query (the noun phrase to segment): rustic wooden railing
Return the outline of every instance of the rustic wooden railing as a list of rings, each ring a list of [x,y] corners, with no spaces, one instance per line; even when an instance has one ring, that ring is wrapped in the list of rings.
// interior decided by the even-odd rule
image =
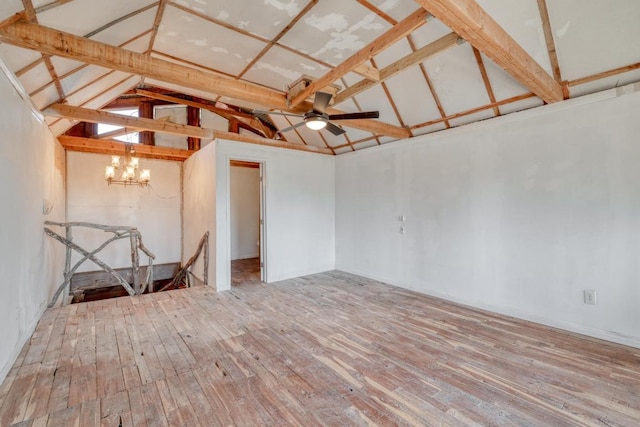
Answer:
[[[209,230],[203,236],[200,241],[195,253],[180,270],[171,282],[164,286],[160,291],[166,291],[164,290],[175,288],[184,281],[189,288],[190,284],[188,275],[190,272],[189,270],[198,258],[204,249],[204,257],[203,261],[204,265],[203,280],[205,286],[208,285],[208,275],[209,253]]]
[[[156,256],[144,246],[140,232],[135,227],[125,226],[113,226],[81,222],[74,222],[62,223],[46,221],[44,225],[65,227],[65,237],[46,227],[44,229],[45,233],[66,246],[66,253],[63,283],[58,288],[48,306],[53,307],[62,292],[70,283],[71,277],[84,261],[90,260],[114,277],[125,289],[129,295],[138,295],[144,293],[149,286],[149,292],[153,292],[153,260]],[[122,276],[100,259],[95,256],[113,241],[130,238],[131,250],[133,288]],[[96,229],[114,234],[97,248],[90,252],[73,242],[72,227],[82,227]],[[148,265],[146,279],[141,283],[139,279],[139,256],[138,249],[148,256]],[[80,253],[83,257],[71,268],[71,260],[72,250]]]

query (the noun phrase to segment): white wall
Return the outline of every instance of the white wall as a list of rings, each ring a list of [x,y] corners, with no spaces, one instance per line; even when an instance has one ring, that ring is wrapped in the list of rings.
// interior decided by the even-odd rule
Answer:
[[[401,143],[340,156],[336,160],[336,268],[367,276],[424,293],[619,342],[640,347],[640,119],[640,94],[627,87],[419,138]],[[583,304],[583,289],[596,289],[598,305]],[[400,215],[406,216],[406,234],[400,234]]]
[[[216,283],[216,156],[216,148],[215,143],[210,143],[194,154],[184,163],[183,184],[183,232],[182,259],[183,265],[195,254],[197,247],[204,234],[209,230],[209,250],[208,285],[220,290]],[[204,254],[201,255],[191,270],[198,279],[204,280]]]
[[[62,245],[46,236],[43,230],[44,220],[65,221],[64,167],[64,151],[37,115],[18,93],[23,89],[14,87],[7,76],[9,72],[4,70],[4,64],[0,61],[0,183],[0,222],[0,311],[0,382],[4,379],[24,344],[28,340],[56,287],[61,283],[64,266],[64,250]]]
[[[156,257],[154,264],[179,262],[181,254],[181,163],[177,162],[140,158],[140,167],[151,170],[151,186],[145,188],[134,186],[108,185],[104,179],[104,167],[111,162],[111,157],[106,155],[76,152],[67,152],[67,221],[81,221],[109,225],[133,226],[138,228],[142,235],[143,243]],[[130,243],[127,238],[112,243],[99,254],[98,258],[114,268],[131,267]],[[75,227],[73,241],[90,251],[96,248],[113,235],[102,231]],[[87,260],[77,271],[95,271],[101,268]],[[140,264],[145,266],[148,261],[146,256],[141,253]],[[74,254],[73,263],[80,258],[79,254]]]
[[[259,257],[259,242],[260,192],[260,170],[256,168],[234,166],[230,168],[230,216],[231,238],[231,259],[233,260]]]
[[[335,217],[334,157],[317,154],[235,142],[218,140],[216,157],[217,207],[217,270],[216,277],[218,290],[228,289],[230,285],[229,182],[229,161],[233,159],[260,162],[264,164],[264,177],[266,181],[265,220],[265,233],[267,272],[267,283],[333,269],[335,265],[335,241],[334,237]]]

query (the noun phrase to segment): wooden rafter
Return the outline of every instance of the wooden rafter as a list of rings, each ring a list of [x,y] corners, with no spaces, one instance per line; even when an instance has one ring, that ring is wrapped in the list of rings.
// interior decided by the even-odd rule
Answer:
[[[166,8],[167,0],[160,0],[158,3],[158,7],[154,21],[151,31],[151,35],[146,53],[149,55],[152,51],[160,24]]]
[[[72,151],[87,152],[99,154],[120,155],[125,151],[125,143],[113,139],[105,140],[101,140],[90,138],[62,135],[57,138],[62,146],[67,150]],[[135,150],[138,157],[164,160],[181,161],[185,160],[195,152],[192,151],[167,147],[165,147],[137,144]]]
[[[295,106],[301,103],[314,92],[329,85],[357,67],[369,60],[418,28],[426,22],[427,13],[424,9],[419,9],[397,24],[339,65],[331,70],[323,76],[313,82],[298,94],[291,101],[291,105]]]
[[[549,16],[546,0],[538,0],[538,6],[547,47],[554,77],[557,82],[561,82],[562,78],[559,63],[551,26]]]
[[[54,104],[43,111],[44,116],[58,117],[89,122],[109,124],[142,131],[152,131],[199,138],[211,140],[216,138],[263,145],[329,154],[332,152],[323,148],[281,143],[280,141],[247,135],[243,135],[222,131],[149,119],[125,116],[98,110],[93,110],[61,104]]]
[[[556,81],[486,12],[473,0],[414,0],[430,13],[482,52],[547,103],[558,102],[564,99],[561,85]]]
[[[189,106],[208,110],[228,120],[238,120],[248,126],[252,132],[271,138],[275,137],[275,132],[262,124],[262,122],[250,114],[228,109],[219,108],[203,103],[190,100],[162,94],[155,92],[141,89],[137,89],[135,93],[150,98]]]
[[[51,55],[49,55],[42,53],[42,59],[55,86],[58,94],[59,100],[64,100],[65,96],[64,91],[59,78],[51,60]],[[35,9],[31,0],[22,0],[27,21],[38,24],[36,8]]]
[[[473,52],[480,72],[484,83],[487,94],[491,103],[494,104],[496,100],[484,63],[481,53],[473,46]],[[495,116],[500,116],[501,114],[499,107],[496,106],[493,108]]]
[[[458,44],[459,39],[458,35],[454,33],[450,33],[391,64],[380,71],[380,83],[400,73],[408,68],[424,61],[428,58]],[[338,93],[335,98],[335,103],[338,104],[358,94],[367,90],[377,83],[369,80],[363,80]]]
[[[311,108],[311,103],[304,103],[295,108],[290,108],[287,104],[285,94],[281,92],[244,81],[239,81],[189,67],[152,57],[92,40],[55,30],[36,24],[19,21],[0,29],[0,41],[25,48],[105,67],[111,69],[127,72],[183,86],[262,105],[267,107],[286,111],[303,112]],[[362,130],[399,138],[408,137],[409,130],[374,120],[353,120],[344,124]],[[334,109],[331,114],[337,114],[340,112]]]
[[[504,105],[535,97],[536,96],[533,92],[524,94],[505,99],[500,101],[471,109],[461,112],[449,115],[447,117],[433,120],[415,125],[410,128],[412,129],[417,129],[430,126],[439,123],[443,122],[447,120],[453,120],[459,118]]]

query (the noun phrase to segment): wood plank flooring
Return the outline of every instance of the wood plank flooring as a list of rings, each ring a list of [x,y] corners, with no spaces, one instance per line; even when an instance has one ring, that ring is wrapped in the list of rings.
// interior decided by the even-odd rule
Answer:
[[[452,426],[638,426],[640,418],[640,350],[630,348],[464,307],[340,272],[329,272],[273,284],[249,283],[218,294],[205,287],[77,304],[48,310],[0,389],[0,425],[41,426],[262,426],[439,425]]]

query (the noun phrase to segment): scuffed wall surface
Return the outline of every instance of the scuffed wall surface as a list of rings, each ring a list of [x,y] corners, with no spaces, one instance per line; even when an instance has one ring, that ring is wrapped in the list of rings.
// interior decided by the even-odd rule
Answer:
[[[640,126],[637,116],[640,105],[638,87],[631,86],[482,123],[395,145],[337,157],[336,162],[336,242],[337,268],[371,277],[421,292],[619,342],[640,347],[640,288],[637,281],[640,276]],[[598,305],[583,304],[584,289],[597,290]]]
[[[0,71],[0,183],[0,273],[0,374],[0,381],[3,380],[22,347],[32,332],[55,289],[61,281],[64,264],[64,251],[62,246],[48,238],[43,231],[44,220],[65,221],[64,152],[41,119],[22,98],[4,73]]]
[[[216,272],[216,177],[216,143],[211,143],[194,154],[184,163],[183,186],[183,229],[182,262],[186,263],[195,252],[203,234],[209,231],[209,259],[208,284],[218,290],[215,278]],[[194,275],[201,280],[204,280],[203,270],[204,266],[204,254],[202,254],[191,269]]]
[[[140,158],[140,167],[152,170],[150,187],[108,185],[104,179],[104,166],[111,163],[111,156],[76,152],[69,152],[67,156],[68,164],[67,217],[69,221],[88,222],[109,225],[132,226],[137,227],[142,235],[143,243],[156,257],[154,264],[180,262],[181,222],[180,213],[181,205],[180,172],[180,162],[156,160]],[[127,238],[112,243],[99,254],[98,258],[114,268],[131,267],[130,243]],[[87,250],[91,251],[113,235],[97,230],[75,227],[73,240]],[[77,271],[95,271],[101,268],[87,260]],[[147,256],[140,253],[140,265],[147,265]],[[80,254],[74,253],[73,263],[80,259]]]

